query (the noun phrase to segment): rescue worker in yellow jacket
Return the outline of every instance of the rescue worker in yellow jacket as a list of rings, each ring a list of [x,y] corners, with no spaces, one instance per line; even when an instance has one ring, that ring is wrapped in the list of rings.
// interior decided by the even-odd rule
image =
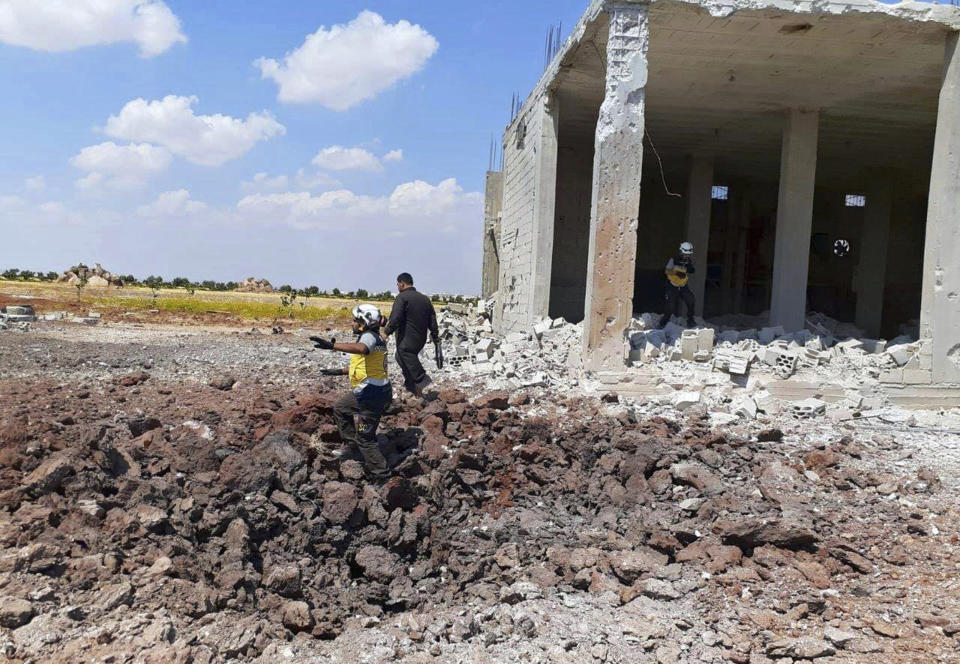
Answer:
[[[695,297],[688,285],[689,275],[695,273],[695,269],[693,261],[694,248],[690,242],[683,242],[680,246],[678,256],[669,260],[665,268],[665,273],[667,280],[665,295],[666,304],[664,313],[659,324],[660,328],[665,327],[673,315],[680,315],[679,306],[681,299],[686,306],[687,314],[687,326],[693,328],[696,324],[694,319]]]
[[[390,476],[387,462],[377,444],[377,430],[382,416],[392,402],[392,386],[387,374],[387,343],[379,331],[385,320],[376,306],[368,304],[361,304],[353,310],[353,332],[357,337],[354,343],[344,343],[318,337],[310,337],[316,348],[347,353],[351,355],[348,369],[322,370],[323,375],[348,375],[351,389],[334,404],[334,416],[346,451],[355,448],[359,448],[368,477],[375,482],[385,481]]]

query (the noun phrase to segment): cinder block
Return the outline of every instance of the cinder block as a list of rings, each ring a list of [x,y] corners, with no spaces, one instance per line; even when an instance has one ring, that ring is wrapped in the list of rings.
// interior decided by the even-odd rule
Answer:
[[[694,330],[684,330],[680,339],[680,351],[682,359],[689,361],[694,361],[698,348],[698,333]]]
[[[901,384],[903,381],[904,370],[899,368],[881,372],[878,380],[882,383],[890,383]]]
[[[886,350],[886,354],[893,359],[897,366],[904,366],[910,360],[914,353],[913,350],[914,350],[910,344],[899,344],[901,345],[892,346]]]
[[[715,331],[711,328],[702,328],[697,331],[697,348],[698,352],[712,352],[714,347]]]
[[[916,369],[903,369],[903,383],[912,385],[925,384],[932,384],[932,370]]]

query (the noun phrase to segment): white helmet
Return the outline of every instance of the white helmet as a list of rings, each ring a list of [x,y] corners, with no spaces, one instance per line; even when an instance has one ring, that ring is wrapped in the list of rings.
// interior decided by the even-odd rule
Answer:
[[[353,318],[357,321],[361,322],[368,328],[376,328],[380,326],[381,314],[379,308],[371,304],[361,304],[352,310]]]
[[[686,256],[692,255],[694,253],[694,249],[693,245],[689,242],[684,242],[679,246],[680,253]]]

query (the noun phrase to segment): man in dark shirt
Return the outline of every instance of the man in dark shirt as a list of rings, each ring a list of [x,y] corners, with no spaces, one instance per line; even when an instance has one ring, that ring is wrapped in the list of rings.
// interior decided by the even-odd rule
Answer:
[[[388,336],[396,332],[396,360],[403,374],[405,388],[416,396],[422,396],[424,389],[432,382],[419,359],[419,354],[425,345],[428,331],[434,344],[439,344],[439,335],[435,310],[429,298],[416,290],[413,285],[413,277],[408,273],[401,273],[397,278],[398,295],[394,303],[384,334]]]

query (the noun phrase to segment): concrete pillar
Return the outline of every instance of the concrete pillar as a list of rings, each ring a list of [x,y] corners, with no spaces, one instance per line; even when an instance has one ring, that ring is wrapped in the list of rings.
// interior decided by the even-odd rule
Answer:
[[[806,300],[817,153],[819,112],[790,109],[786,115],[782,141],[781,164],[770,313],[770,325],[782,325],[788,332],[802,330],[805,325]]]
[[[857,295],[856,302],[855,323],[871,337],[879,338],[882,321],[884,291],[889,240],[892,200],[892,179],[882,174],[877,174],[871,178],[873,185],[867,190],[864,220],[859,249],[860,259],[856,271],[854,287]]]
[[[960,51],[957,32],[947,35],[945,69],[940,95],[931,176],[925,243],[920,332],[930,353],[924,359],[932,368],[932,381],[960,383],[960,217],[957,212],[960,208]]]
[[[531,293],[530,315],[534,319],[548,316],[551,285],[556,199],[559,105],[557,94],[544,94],[541,103],[540,135],[532,138],[536,139],[535,195],[534,224],[532,242],[533,287]]]
[[[644,129],[645,88],[647,80],[647,51],[649,39],[648,8],[646,4],[611,3],[607,9],[610,18],[605,89],[596,131],[584,328],[584,367],[589,370],[623,370],[626,358],[624,334],[632,315]]]
[[[733,288],[734,295],[733,302],[733,313],[743,313],[743,303],[746,284],[746,270],[748,243],[751,226],[750,190],[746,189],[739,198],[738,227],[736,261],[734,269]]]
[[[707,260],[707,253],[709,241],[712,201],[713,171],[713,157],[708,155],[693,155],[690,161],[686,193],[686,226],[685,239],[693,244],[695,252],[695,273],[691,276],[689,284],[696,299],[695,314],[703,316]]]
[[[488,171],[486,175],[485,190],[484,222],[483,235],[482,297],[487,298],[498,290],[499,284],[500,259],[499,254],[500,221],[503,199],[503,173],[496,171]]]

